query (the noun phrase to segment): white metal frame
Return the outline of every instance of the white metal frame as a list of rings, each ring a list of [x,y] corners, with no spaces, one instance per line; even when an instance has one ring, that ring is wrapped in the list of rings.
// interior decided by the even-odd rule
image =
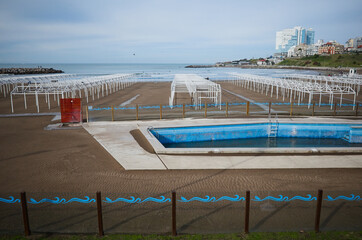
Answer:
[[[331,84],[327,82],[307,81],[303,81],[299,79],[274,78],[262,76],[248,74],[232,73],[228,73],[233,76],[233,83],[239,86],[262,93],[268,94],[269,91],[272,98],[274,92],[276,92],[276,97],[279,98],[280,92],[282,96],[284,101],[286,97],[289,97],[289,101],[291,102],[297,98],[298,98],[298,106],[308,93],[308,108],[310,108],[312,101],[314,95],[319,95],[319,106],[321,105],[322,95],[329,95],[329,104],[333,103],[334,95],[340,94],[340,105],[343,101],[343,95],[350,94],[354,96],[353,104],[355,105],[356,101],[356,92],[351,86],[347,85],[339,85],[335,83]]]
[[[175,93],[188,93],[192,99],[195,106],[195,109],[199,109],[201,104],[204,99],[209,99],[221,108],[221,88],[220,84],[215,83],[200,76],[193,74],[176,74],[173,81],[171,85],[171,95],[169,99],[169,104],[172,109],[174,101]]]

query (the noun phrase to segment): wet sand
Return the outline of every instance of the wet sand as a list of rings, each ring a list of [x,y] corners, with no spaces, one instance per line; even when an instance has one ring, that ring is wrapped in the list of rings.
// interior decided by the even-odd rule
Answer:
[[[43,129],[51,122],[52,117],[48,116],[37,117],[0,118],[0,144],[1,148],[0,163],[0,192],[4,193],[25,191],[30,192],[66,192],[85,193],[98,191],[109,192],[138,192],[161,193],[173,190],[181,192],[239,192],[248,189],[252,191],[315,191],[319,189],[332,190],[360,190],[362,186],[362,169],[306,169],[284,170],[178,170],[156,171],[125,171],[83,128],[47,131]],[[138,83],[128,88],[92,102],[88,105],[101,106],[119,105],[139,94],[130,104],[142,104],[147,105],[168,104],[170,88],[170,83]],[[252,91],[237,89],[228,82],[222,86],[255,101],[280,101]],[[35,112],[35,105],[29,97],[27,111],[20,111],[24,108],[22,97],[16,97],[16,112]],[[11,112],[9,98],[0,97],[0,114]],[[223,102],[241,101],[233,95],[223,93]],[[190,98],[186,95],[178,97],[178,103],[189,103]],[[41,101],[41,112],[48,112],[46,101]],[[59,111],[52,98],[52,107],[49,111]],[[136,137],[140,135],[135,131],[132,136]]]

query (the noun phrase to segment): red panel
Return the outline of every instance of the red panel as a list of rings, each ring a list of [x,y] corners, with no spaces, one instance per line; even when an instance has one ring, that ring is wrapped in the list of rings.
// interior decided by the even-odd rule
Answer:
[[[61,115],[61,122],[64,123],[77,123],[82,121],[81,106],[81,99],[79,98],[69,98],[65,99],[60,99]]]

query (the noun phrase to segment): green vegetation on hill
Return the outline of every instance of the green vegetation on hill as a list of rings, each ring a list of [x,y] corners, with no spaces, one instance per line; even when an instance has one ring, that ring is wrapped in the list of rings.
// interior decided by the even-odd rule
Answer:
[[[288,58],[283,61],[277,65],[292,66],[315,67],[362,67],[362,54],[338,54],[326,56],[317,55],[304,57],[300,58]]]

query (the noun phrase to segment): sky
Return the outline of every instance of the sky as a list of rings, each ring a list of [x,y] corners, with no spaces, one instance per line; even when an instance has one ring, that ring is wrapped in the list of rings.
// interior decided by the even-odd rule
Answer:
[[[247,1],[239,0],[216,1],[212,0],[0,0],[0,63],[191,63],[210,63],[247,58],[267,57],[275,52],[275,36],[277,31],[298,26],[315,29],[315,39],[335,40],[343,44],[350,38],[362,36],[362,0],[251,0]]]

